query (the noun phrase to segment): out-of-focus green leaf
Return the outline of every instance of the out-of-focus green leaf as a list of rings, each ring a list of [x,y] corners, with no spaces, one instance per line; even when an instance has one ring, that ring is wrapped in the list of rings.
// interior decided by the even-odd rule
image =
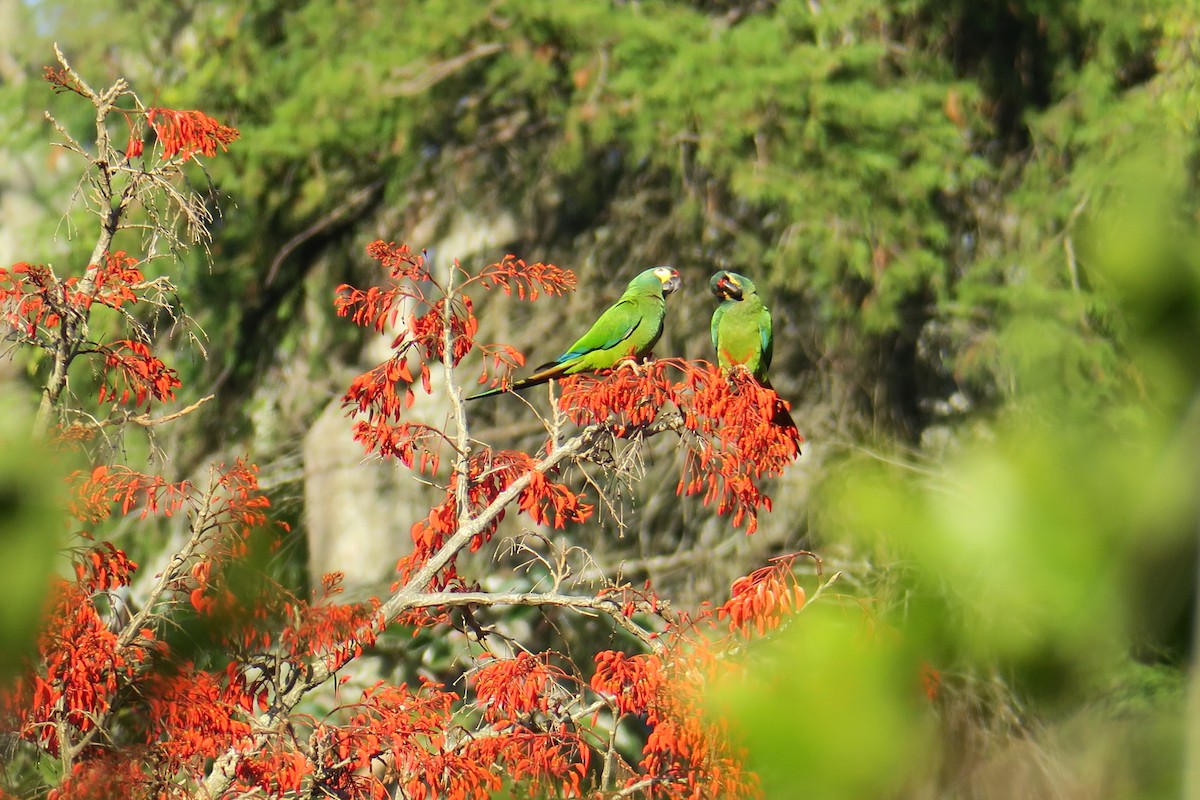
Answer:
[[[857,608],[837,608],[830,604],[817,604],[805,610],[794,625],[776,638],[752,648],[749,657],[752,666],[747,677],[715,687],[711,702],[712,712],[733,722],[749,750],[751,767],[762,777],[764,796],[781,800],[808,798],[812,800],[885,796],[923,773],[928,763],[921,757],[931,749],[932,711],[921,689],[919,655],[911,642],[888,631],[869,631]]]
[[[0,679],[10,676],[34,650],[56,556],[64,529],[63,475],[55,466],[56,458],[46,447],[31,437],[32,419],[25,409],[6,394],[0,394],[0,564],[5,565],[0,585]]]

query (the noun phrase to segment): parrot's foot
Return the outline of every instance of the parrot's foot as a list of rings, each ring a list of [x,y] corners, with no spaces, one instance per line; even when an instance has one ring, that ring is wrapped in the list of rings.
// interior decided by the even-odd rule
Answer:
[[[628,365],[636,376],[641,376],[642,369],[641,369],[643,361],[633,357],[627,357],[618,362],[617,368]],[[651,355],[646,358],[652,357]]]

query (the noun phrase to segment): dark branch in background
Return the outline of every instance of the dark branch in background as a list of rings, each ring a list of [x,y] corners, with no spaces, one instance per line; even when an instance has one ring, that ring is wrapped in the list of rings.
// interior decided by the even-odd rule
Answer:
[[[398,81],[395,85],[387,88],[382,93],[384,97],[409,97],[421,94],[475,61],[504,50],[506,45],[494,42],[479,45],[457,56],[429,65],[423,62],[409,64],[393,69],[393,75]]]
[[[285,243],[273,260],[263,283],[264,287],[272,286],[277,276],[282,262],[304,243],[343,220],[352,212],[367,204],[371,197],[383,188],[385,181],[380,178],[350,195],[345,201]]]

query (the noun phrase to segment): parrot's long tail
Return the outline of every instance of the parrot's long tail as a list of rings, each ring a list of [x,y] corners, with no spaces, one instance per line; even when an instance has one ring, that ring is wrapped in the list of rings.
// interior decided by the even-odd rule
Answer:
[[[779,427],[785,428],[791,431],[798,432],[797,426],[792,417],[785,401],[780,398],[776,397],[774,410],[771,422]]]
[[[800,455],[799,444],[804,438],[799,434],[798,428],[789,410],[789,404],[776,394],[771,421],[774,425],[787,431],[790,439],[796,442],[796,455]],[[762,386],[775,391],[769,379],[765,377],[760,381]]]
[[[552,379],[562,376],[571,365],[570,363],[560,363],[553,362],[540,366],[535,372],[525,379],[515,382],[507,387],[497,387],[469,396],[465,400],[473,400],[510,392],[519,392],[532,387],[543,384]]]

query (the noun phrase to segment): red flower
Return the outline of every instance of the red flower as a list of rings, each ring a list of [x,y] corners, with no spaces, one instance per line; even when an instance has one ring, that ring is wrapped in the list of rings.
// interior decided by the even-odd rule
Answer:
[[[781,625],[785,618],[799,611],[805,603],[805,593],[798,583],[792,569],[797,553],[771,559],[772,564],[754,571],[750,575],[739,578],[731,585],[731,598],[718,609],[718,619],[729,617],[731,628],[746,635],[752,628],[760,635]]]
[[[240,135],[236,129],[225,126],[198,110],[182,111],[163,108],[151,108],[146,111],[148,124],[154,129],[163,150],[163,158],[168,160],[178,156],[185,160],[198,153],[211,157],[215,155],[218,145],[223,150]]]
[[[534,712],[547,710],[548,704],[546,689],[553,675],[562,676],[561,671],[550,668],[544,659],[522,651],[516,658],[494,660],[480,668],[474,676],[476,694],[483,707],[484,718],[490,722],[504,725]]]
[[[132,396],[136,405],[141,405],[151,398],[162,401],[174,399],[174,390],[182,385],[175,370],[166,366],[162,361],[152,355],[148,346],[142,342],[131,340],[119,340],[105,346],[105,382],[99,390],[99,403],[108,399],[127,404]]]

